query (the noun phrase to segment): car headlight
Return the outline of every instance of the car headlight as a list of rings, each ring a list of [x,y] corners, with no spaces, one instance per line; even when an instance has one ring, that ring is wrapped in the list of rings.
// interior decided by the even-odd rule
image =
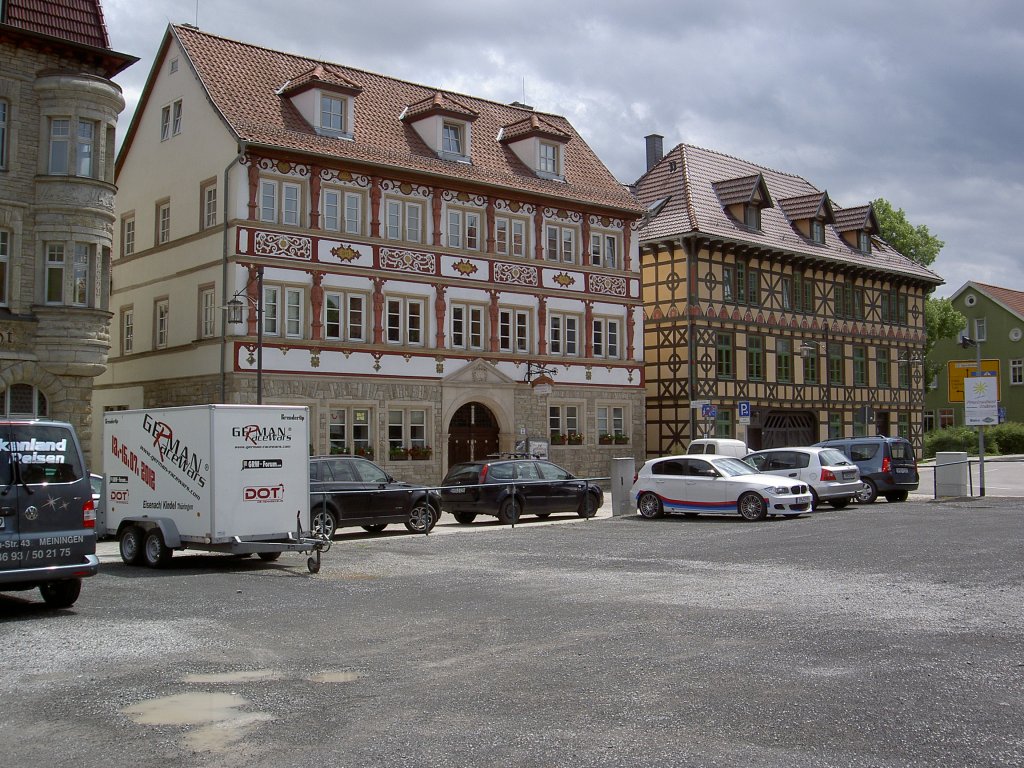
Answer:
[[[783,486],[770,486],[763,489],[763,492],[766,493],[776,495],[788,495],[790,492],[789,487]]]

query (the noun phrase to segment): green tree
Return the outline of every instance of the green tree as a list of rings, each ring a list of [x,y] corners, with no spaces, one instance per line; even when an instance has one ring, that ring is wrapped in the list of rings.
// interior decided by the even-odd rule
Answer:
[[[902,208],[894,209],[890,203],[883,198],[878,198],[871,203],[879,223],[881,237],[903,255],[924,266],[930,266],[935,260],[945,243],[937,237],[931,234],[927,226],[921,225],[915,227],[908,221]]]
[[[885,198],[878,198],[871,203],[879,223],[881,237],[903,255],[924,266],[929,266],[935,261],[945,242],[933,235],[925,225],[914,226],[908,220],[902,208],[896,210]],[[929,360],[929,356],[936,342],[942,339],[953,339],[966,324],[966,319],[948,300],[927,297],[925,304],[925,328],[926,332],[925,349],[925,382],[931,381],[943,365]]]

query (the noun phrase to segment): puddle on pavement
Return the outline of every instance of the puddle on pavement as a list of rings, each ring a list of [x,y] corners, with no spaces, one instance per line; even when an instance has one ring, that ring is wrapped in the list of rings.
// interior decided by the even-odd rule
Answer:
[[[323,683],[342,683],[355,681],[360,678],[359,673],[350,671],[338,670],[336,671],[324,671],[312,676],[308,678],[310,682]]]
[[[243,697],[226,693],[213,693],[204,692],[179,694],[143,701],[121,710],[138,725],[191,726],[200,726],[184,735],[185,742],[192,750],[224,752],[242,740],[256,725],[274,719],[270,713],[242,711],[252,703]]]
[[[185,683],[211,684],[224,683],[237,683],[259,681],[269,681],[278,680],[283,677],[281,672],[274,670],[248,670],[234,672],[202,674],[191,673],[186,675],[184,679]]]

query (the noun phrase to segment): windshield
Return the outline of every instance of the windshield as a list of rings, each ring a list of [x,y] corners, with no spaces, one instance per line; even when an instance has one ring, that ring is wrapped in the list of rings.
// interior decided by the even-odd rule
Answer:
[[[735,458],[719,458],[712,461],[714,467],[726,477],[732,477],[746,475],[755,474],[759,471],[745,462]]]

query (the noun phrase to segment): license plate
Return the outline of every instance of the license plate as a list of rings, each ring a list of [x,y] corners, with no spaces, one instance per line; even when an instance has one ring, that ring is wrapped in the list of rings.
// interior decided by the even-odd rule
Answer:
[[[847,480],[851,480],[856,479],[857,475],[854,471],[846,471],[842,473],[842,479]]]
[[[449,488],[445,489],[448,493],[455,494],[464,494],[467,490],[464,488]]]
[[[903,467],[895,467],[894,470],[895,474],[906,474],[910,472],[909,468]]]

